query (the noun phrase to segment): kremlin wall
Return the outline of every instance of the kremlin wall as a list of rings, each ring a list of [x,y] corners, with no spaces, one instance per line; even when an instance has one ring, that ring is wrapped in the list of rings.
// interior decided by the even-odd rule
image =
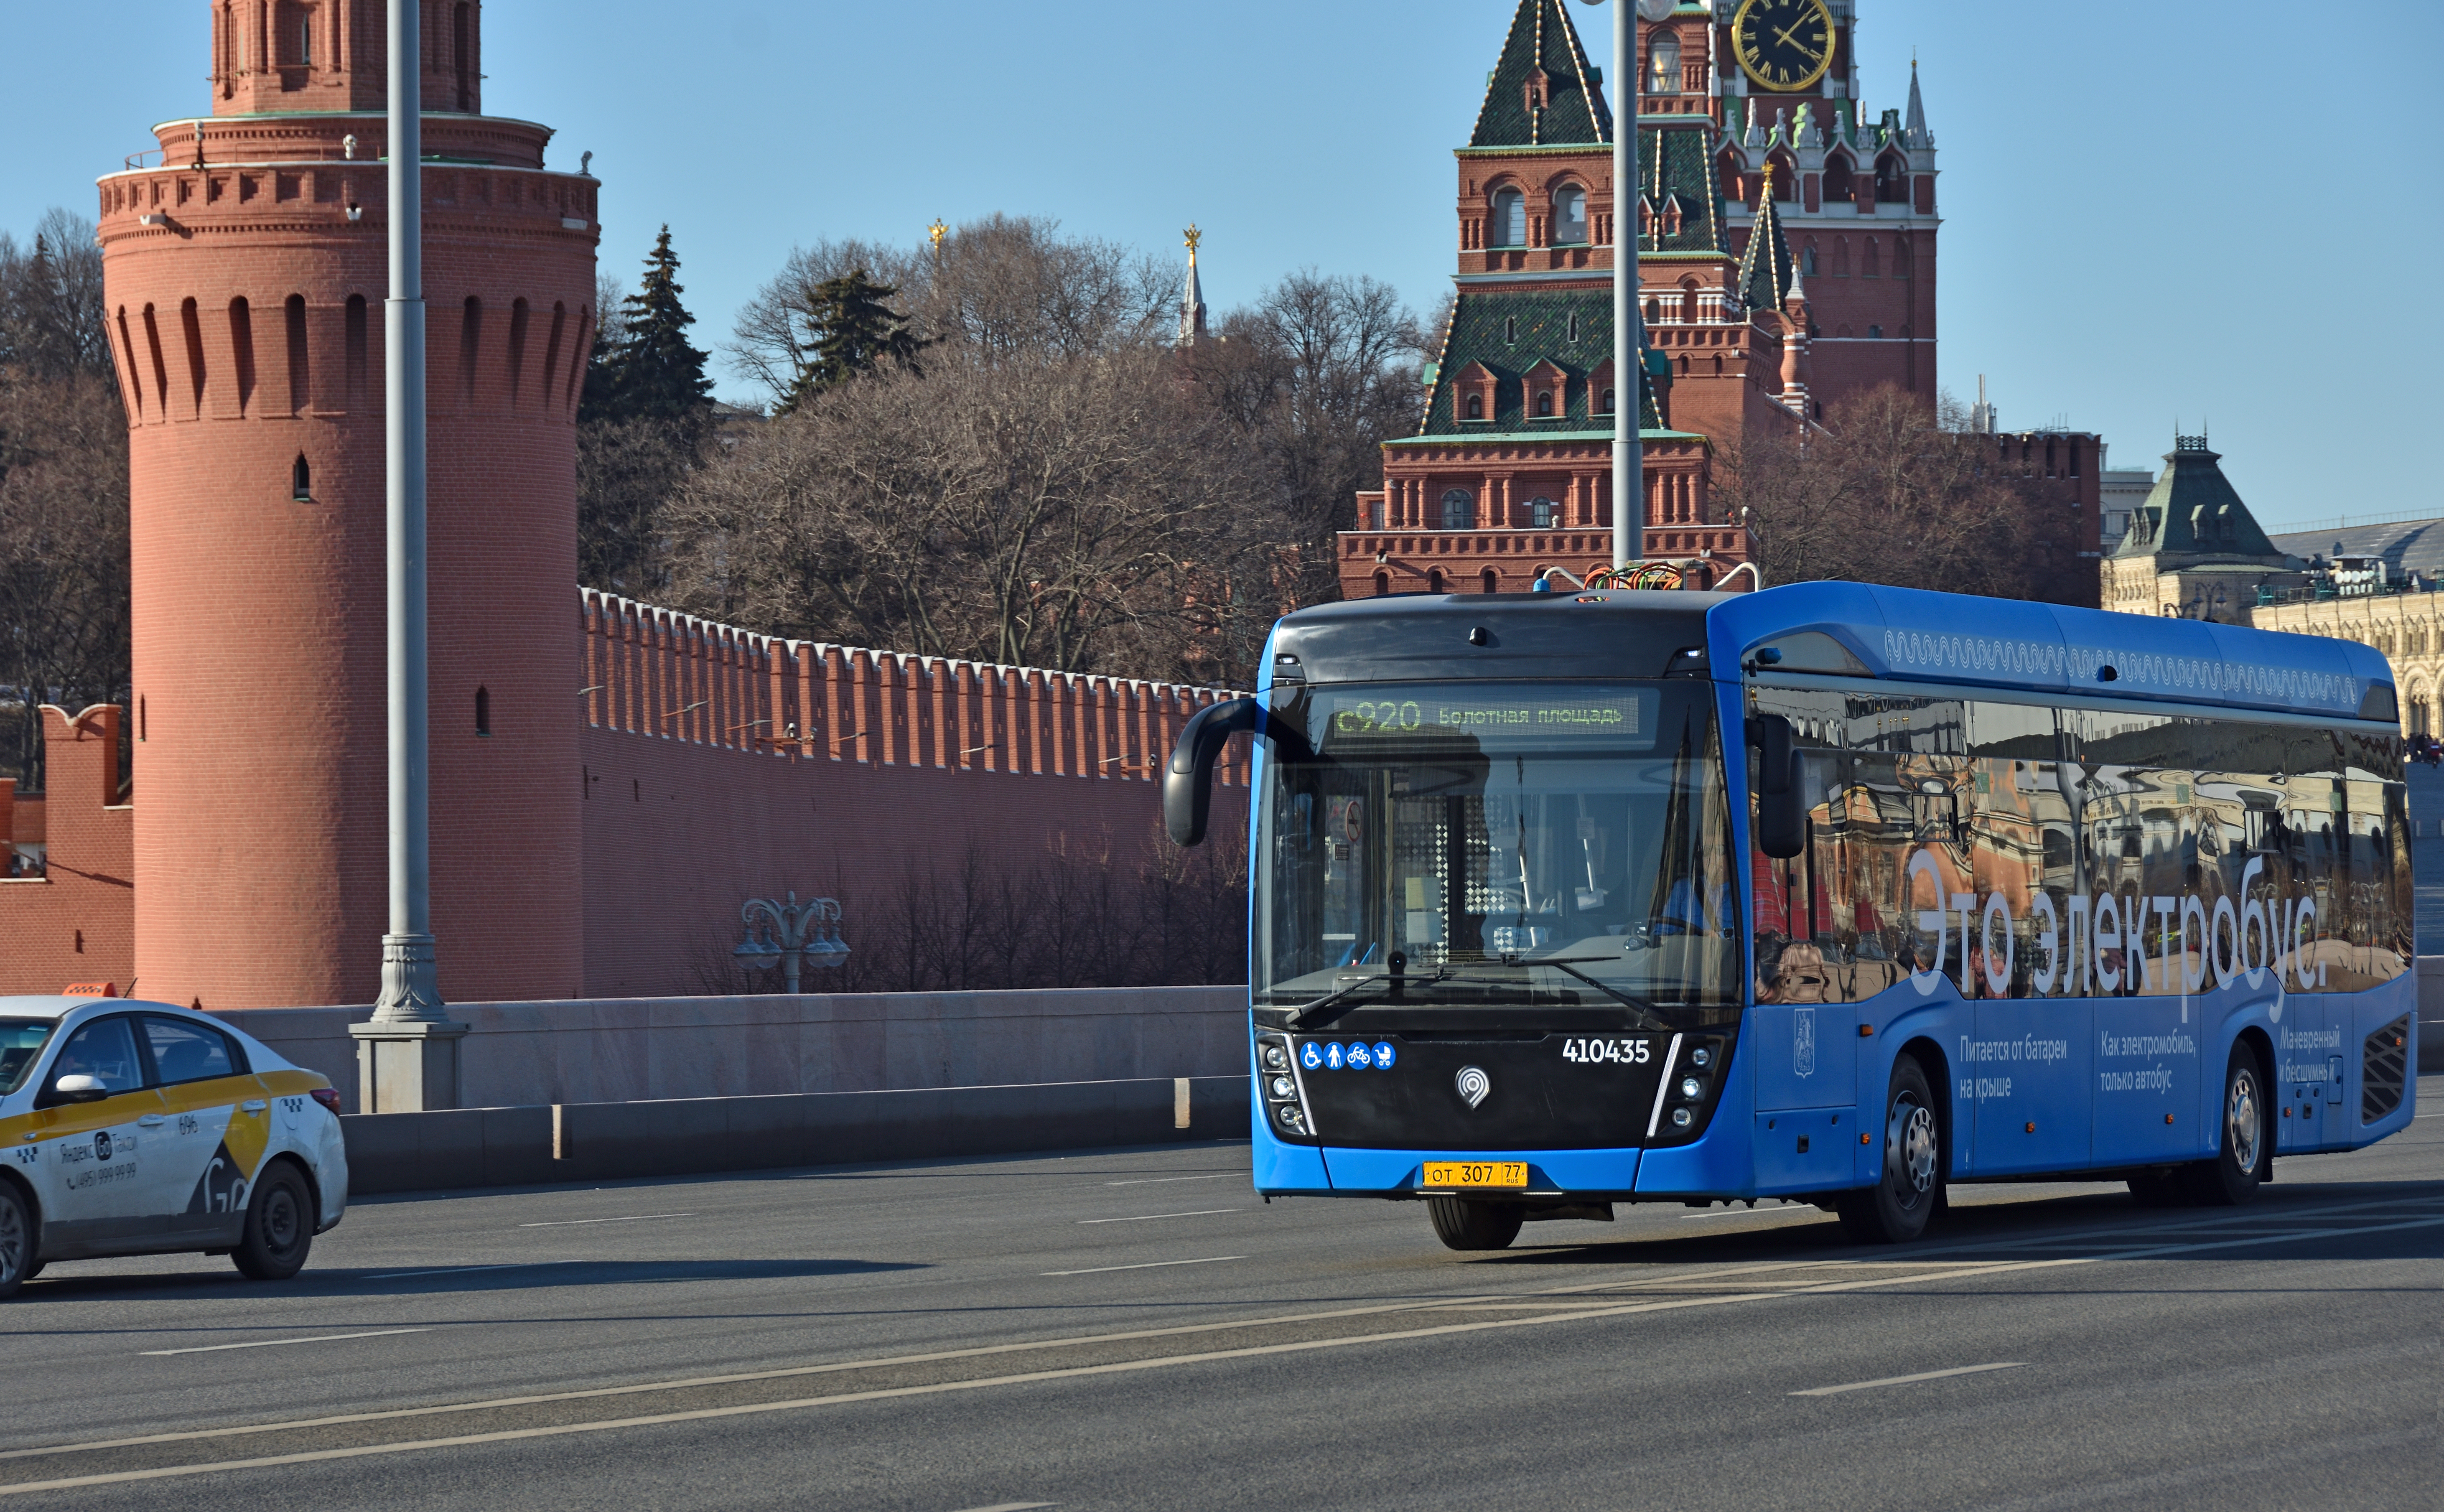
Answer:
[[[1154,762],[1208,691],[784,641],[576,589],[575,407],[594,331],[598,180],[545,166],[549,127],[481,113],[481,5],[424,0],[423,174],[429,368],[432,895],[442,993],[458,1002],[693,993],[706,950],[734,943],[741,901],[791,889],[840,894],[855,945],[858,894],[982,854],[1020,863],[1051,851],[1128,862],[1158,831]],[[82,981],[221,1010],[373,1002],[386,916],[383,396],[387,187],[380,0],[211,8],[211,114],[157,125],[157,145],[99,181],[107,320],[131,433],[132,708],[47,711],[47,875],[0,883],[0,991],[52,991]],[[116,761],[120,718],[131,726],[132,771]]]

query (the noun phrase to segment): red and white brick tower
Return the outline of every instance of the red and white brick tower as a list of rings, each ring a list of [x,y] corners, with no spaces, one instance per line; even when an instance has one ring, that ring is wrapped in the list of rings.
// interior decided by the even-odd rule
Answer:
[[[108,317],[131,432],[137,985],[143,994],[226,1007],[371,1002],[376,994],[385,912],[384,538],[385,50],[382,0],[215,0],[211,6],[213,114],[156,126],[159,148],[99,181]],[[593,326],[597,181],[543,166],[549,127],[481,114],[481,4],[423,0],[425,266],[429,323],[432,863],[441,989],[456,1001],[565,997],[582,986],[573,417]]]

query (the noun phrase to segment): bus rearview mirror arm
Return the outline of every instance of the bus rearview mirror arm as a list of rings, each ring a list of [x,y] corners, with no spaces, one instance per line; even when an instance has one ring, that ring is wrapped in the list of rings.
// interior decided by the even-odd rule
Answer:
[[[1794,731],[1788,720],[1778,714],[1750,716],[1746,723],[1746,743],[1758,751],[1754,838],[1758,849],[1771,859],[1796,858],[1805,847],[1806,811],[1801,765],[1804,759],[1794,747]]]
[[[1174,843],[1193,847],[1203,842],[1209,820],[1213,771],[1219,755],[1232,735],[1255,730],[1260,708],[1256,699],[1242,697],[1211,705],[1193,715],[1182,729],[1163,776],[1162,801],[1166,829]]]

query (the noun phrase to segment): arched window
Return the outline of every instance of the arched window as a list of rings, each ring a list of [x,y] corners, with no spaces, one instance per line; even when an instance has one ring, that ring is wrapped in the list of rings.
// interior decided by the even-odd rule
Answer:
[[[292,469],[292,500],[310,502],[312,497],[310,469],[307,459],[301,452],[295,459]]]
[[[1585,191],[1572,184],[1555,192],[1553,220],[1554,233],[1551,239],[1556,245],[1579,245],[1588,242],[1585,207]]]
[[[1648,94],[1676,94],[1680,92],[1680,43],[1676,30],[1659,30],[1654,33],[1649,48],[1649,64],[1645,89]]]
[[[1870,324],[1868,328],[1868,338],[1872,340],[1881,340],[1883,332],[1880,324]]]
[[[1374,575],[1375,596],[1387,596],[1390,592],[1390,580],[1387,572],[1379,571]]]
[[[1528,507],[1531,527],[1541,529],[1551,528],[1556,523],[1559,507],[1556,502],[1548,497],[1540,497],[1529,500]]]
[[[1540,390],[1536,396],[1535,406],[1535,415],[1540,418],[1553,417],[1554,410],[1554,397],[1551,390]]]
[[[1466,400],[1466,418],[1472,420],[1480,420],[1485,419],[1483,396],[1476,394],[1470,394]]]
[[[1905,279],[1910,277],[1913,269],[1911,248],[1907,238],[1897,238],[1893,250],[1893,277]]]
[[[1845,153],[1837,152],[1827,157],[1824,172],[1822,193],[1824,202],[1849,201],[1855,198],[1854,175],[1851,161]]]
[[[1492,198],[1492,212],[1490,222],[1490,246],[1497,248],[1523,248],[1527,241],[1525,198],[1517,189],[1506,188],[1496,192]]]
[[[1898,155],[1888,153],[1878,159],[1876,166],[1875,197],[1879,203],[1905,203],[1908,198],[1908,177],[1904,165]]]
[[[1658,298],[1650,297],[1646,302],[1645,316],[1649,323],[1659,323],[1662,319],[1662,307]]]
[[[1608,415],[1614,413],[1616,406],[1616,393],[1614,389],[1607,388],[1602,391],[1599,413]]]
[[[1566,339],[1568,342],[1575,343],[1580,338],[1579,314],[1574,308],[1567,316]]]
[[[1838,237],[1835,243],[1833,256],[1832,276],[1845,278],[1850,276],[1849,244],[1846,237]]]
[[[1804,276],[1814,277],[1818,272],[1818,249],[1812,241],[1804,246],[1800,259],[1800,270]]]
[[[491,733],[490,694],[487,688],[479,687],[474,694],[475,719],[475,731],[478,736],[489,737]]]
[[[1495,568],[1488,567],[1481,572],[1480,577],[1482,593],[1490,595],[1499,592],[1499,579]]]
[[[1792,202],[1798,190],[1799,175],[1795,161],[1786,154],[1777,151],[1768,160],[1772,171],[1771,187],[1774,199],[1779,203]]]
[[[1429,593],[1439,594],[1446,592],[1446,579],[1441,568],[1429,569],[1427,585]]]
[[[1861,263],[1861,275],[1867,278],[1877,278],[1881,276],[1881,267],[1879,239],[1869,236],[1864,242]]]
[[[1515,345],[1517,341],[1516,316],[1506,317],[1505,327],[1505,338],[1507,345]]]
[[[1681,295],[1679,319],[1686,323],[1697,323],[1699,317],[1699,293],[1694,281],[1684,281]]]
[[[1461,530],[1474,528],[1474,501],[1471,491],[1464,489],[1453,489],[1446,491],[1441,497],[1442,529]]]

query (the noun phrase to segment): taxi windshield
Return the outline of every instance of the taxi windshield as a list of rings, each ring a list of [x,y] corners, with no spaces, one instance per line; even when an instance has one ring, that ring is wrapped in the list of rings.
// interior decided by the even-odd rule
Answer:
[[[0,1019],[0,1097],[17,1091],[30,1072],[57,1023],[52,1020]]]

